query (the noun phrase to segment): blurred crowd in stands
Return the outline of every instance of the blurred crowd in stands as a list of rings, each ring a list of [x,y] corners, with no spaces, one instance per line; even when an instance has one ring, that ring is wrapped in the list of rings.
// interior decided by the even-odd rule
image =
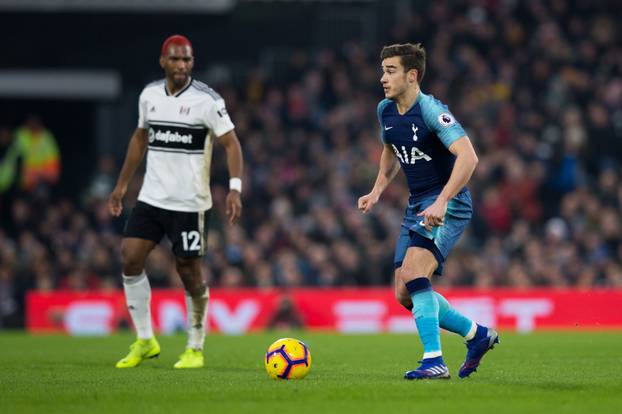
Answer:
[[[438,2],[405,17],[387,33],[386,43],[421,41],[428,50],[428,64],[422,90],[447,103],[474,143],[481,161],[469,186],[473,195],[476,216],[449,259],[438,285],[486,287],[497,286],[622,286],[622,169],[622,41],[620,8],[604,14],[586,2],[522,2],[477,2],[485,5],[445,6]],[[244,84],[224,81],[213,85],[226,100],[246,158],[243,219],[239,225],[227,226],[223,210],[228,179],[223,155],[216,150],[212,174],[214,202],[204,272],[212,287],[326,286],[391,284],[393,271],[393,249],[408,195],[401,172],[371,214],[360,215],[355,202],[373,186],[381,150],[375,106],[381,98],[379,47],[367,48],[354,41],[333,49],[293,51],[284,62],[251,68]],[[60,160],[44,163],[44,174],[32,173],[27,148],[12,154],[11,143],[23,141],[24,127],[14,134],[7,128],[0,130],[0,180],[2,223],[0,234],[0,315],[10,315],[25,289],[112,289],[120,287],[120,237],[124,220],[110,217],[105,201],[114,184],[122,161],[103,155],[88,187],[73,199],[52,199],[44,188],[56,185]],[[152,287],[180,286],[166,240],[150,256],[147,267]],[[8,157],[19,160],[12,185],[1,184]],[[137,176],[128,193],[125,217],[135,200],[142,178]],[[63,154],[63,163],[71,163],[71,154]]]

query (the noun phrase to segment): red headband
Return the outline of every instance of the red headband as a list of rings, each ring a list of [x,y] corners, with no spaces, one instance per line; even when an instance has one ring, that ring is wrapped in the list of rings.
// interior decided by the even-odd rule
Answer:
[[[165,56],[168,54],[168,50],[169,46],[173,45],[184,46],[188,46],[192,51],[192,45],[190,41],[185,36],[181,35],[172,35],[165,40],[162,46],[161,52],[161,56]]]

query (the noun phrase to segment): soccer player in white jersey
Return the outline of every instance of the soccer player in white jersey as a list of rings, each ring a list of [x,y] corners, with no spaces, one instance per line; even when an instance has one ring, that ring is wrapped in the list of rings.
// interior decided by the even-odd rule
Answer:
[[[242,205],[241,200],[243,161],[240,144],[222,98],[207,85],[190,77],[194,62],[192,45],[185,36],[175,35],[166,39],[161,49],[160,64],[165,74],[165,79],[151,83],[145,87],[140,96],[138,125],[130,140],[125,160],[115,188],[109,198],[109,209],[112,215],[119,216],[122,210],[122,203],[128,184],[147,152],[147,164],[145,177],[137,202],[126,223],[122,245],[123,282],[127,306],[137,332],[137,339],[130,347],[130,352],[115,365],[119,368],[137,367],[142,361],[159,355],[160,347],[153,333],[150,312],[150,286],[144,267],[147,256],[166,234],[171,242],[177,269],[185,289],[188,318],[188,343],[174,368],[201,368],[204,364],[203,350],[209,291],[201,274],[200,257],[205,253],[208,218],[212,204],[209,182],[212,147],[214,140],[224,146],[230,178],[230,190],[226,198],[226,213],[230,223],[235,223],[241,214]]]

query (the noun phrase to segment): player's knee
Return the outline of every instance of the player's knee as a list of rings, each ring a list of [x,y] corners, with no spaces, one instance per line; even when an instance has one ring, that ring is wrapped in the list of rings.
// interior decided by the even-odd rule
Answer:
[[[190,267],[190,262],[189,260],[185,258],[177,257],[175,260],[176,267],[177,271],[181,274],[182,272],[185,273]]]
[[[195,260],[188,258],[176,257],[176,269],[180,277],[185,280],[193,279],[197,273],[200,275],[200,269],[198,265]]]
[[[136,251],[126,244],[122,244],[121,252],[122,260],[123,273],[128,276],[133,275],[138,275],[142,273],[144,266],[144,260]]]
[[[405,283],[415,278],[424,276],[430,278],[438,264],[433,254],[428,250],[421,248],[409,248],[408,252],[400,270],[400,279]]]
[[[401,267],[395,270],[394,278],[395,282],[395,290],[394,292],[396,300],[409,311],[412,310],[412,301],[401,279]]]
[[[410,297],[406,294],[405,293],[396,291],[395,293],[395,297],[398,303],[407,309],[410,310],[412,309],[412,301]]]
[[[192,296],[200,296],[204,294],[206,285],[202,276],[199,262],[196,260],[180,258],[176,258],[176,268],[186,291]]]

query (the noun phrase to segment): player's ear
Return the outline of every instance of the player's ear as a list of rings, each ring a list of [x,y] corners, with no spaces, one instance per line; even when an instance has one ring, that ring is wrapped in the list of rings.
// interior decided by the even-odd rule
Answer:
[[[160,56],[159,61],[161,68],[164,69],[165,62],[165,58],[164,56]]]
[[[417,81],[418,73],[417,69],[412,69],[408,71],[408,79],[410,83],[415,82]]]

